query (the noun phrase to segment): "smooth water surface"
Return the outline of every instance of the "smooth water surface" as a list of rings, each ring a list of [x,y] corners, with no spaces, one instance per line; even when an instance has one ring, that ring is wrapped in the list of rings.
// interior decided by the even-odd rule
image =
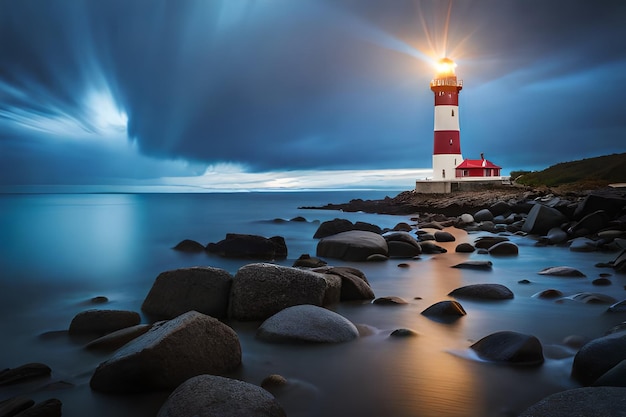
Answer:
[[[382,263],[351,263],[329,260],[332,265],[351,265],[365,272],[377,296],[395,295],[409,301],[409,305],[390,307],[364,302],[342,303],[329,307],[359,325],[365,335],[353,342],[336,345],[276,345],[259,342],[253,335],[259,323],[229,323],[239,334],[243,351],[243,367],[233,376],[258,385],[267,374],[280,373],[294,383],[293,391],[281,399],[289,416],[460,416],[507,416],[516,414],[548,394],[577,386],[569,376],[574,351],[562,344],[566,336],[597,337],[626,318],[623,314],[606,314],[606,306],[538,299],[532,295],[551,287],[570,295],[581,292],[597,292],[623,299],[625,276],[611,276],[612,286],[595,288],[590,282],[604,271],[593,265],[613,259],[614,253],[574,253],[563,247],[535,247],[532,238],[510,237],[521,249],[518,257],[493,258],[488,255],[453,253],[457,243],[478,237],[451,228],[458,241],[440,244],[449,250],[445,255],[423,255],[417,260],[392,260]],[[63,416],[154,416],[168,393],[135,396],[109,396],[91,392],[88,384],[93,371],[109,354],[84,351],[82,341],[69,339],[65,332],[74,314],[95,307],[87,301],[95,296],[107,296],[110,302],[97,308],[140,310],[142,302],[158,273],[175,268],[202,265],[221,267],[234,274],[239,267],[251,261],[229,260],[203,254],[183,254],[170,249],[179,241],[192,238],[204,244],[219,241],[229,232],[285,237],[289,252],[288,258],[277,263],[290,266],[303,253],[314,255],[317,241],[312,238],[320,222],[338,217],[368,222],[390,228],[410,217],[302,209],[297,207],[346,202],[353,198],[381,198],[394,192],[293,192],[281,193],[185,194],[80,194],[0,195],[0,305],[2,342],[0,368],[10,368],[29,362],[46,362],[54,371],[50,380],[0,389],[0,400],[20,393],[41,400],[53,397],[63,400]],[[518,368],[486,363],[473,356],[467,347],[481,338],[502,329],[535,334],[543,344],[547,362],[537,368]],[[506,284],[515,294],[515,299],[499,302],[460,301],[468,314],[453,323],[438,323],[419,314],[433,303],[451,298],[446,295],[458,286],[488,282]],[[541,268],[559,265],[576,266],[588,276],[581,279],[547,277],[536,274]],[[493,271],[469,271],[450,267],[465,260],[492,260]],[[415,329],[417,338],[389,338],[389,333],[398,328]],[[297,216],[305,217],[307,222],[283,222]],[[409,268],[398,268],[400,262],[409,263]],[[532,284],[517,283],[526,278]]]

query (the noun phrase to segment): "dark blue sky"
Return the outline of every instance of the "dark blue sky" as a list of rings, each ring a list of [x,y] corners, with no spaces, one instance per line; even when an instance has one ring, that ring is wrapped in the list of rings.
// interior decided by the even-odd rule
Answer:
[[[538,0],[205,0],[190,1],[140,0],[0,1],[0,185],[59,184],[190,185],[243,188],[328,186],[356,184],[359,170],[400,170],[409,179],[431,167],[433,116],[433,98],[428,84],[434,73],[432,62],[444,54],[458,62],[457,75],[465,82],[460,98],[461,144],[465,158],[478,158],[481,153],[508,171],[522,169],[542,169],[555,163],[626,151],[626,3],[622,0],[573,0],[566,2]],[[384,186],[379,177],[371,182]]]

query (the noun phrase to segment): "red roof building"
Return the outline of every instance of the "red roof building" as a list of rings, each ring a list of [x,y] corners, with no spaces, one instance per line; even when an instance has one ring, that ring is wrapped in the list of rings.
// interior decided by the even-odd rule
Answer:
[[[485,159],[481,154],[481,159],[474,160],[472,159],[466,159],[455,168],[455,177],[459,178],[472,177],[499,177],[500,175],[501,167],[496,165]]]

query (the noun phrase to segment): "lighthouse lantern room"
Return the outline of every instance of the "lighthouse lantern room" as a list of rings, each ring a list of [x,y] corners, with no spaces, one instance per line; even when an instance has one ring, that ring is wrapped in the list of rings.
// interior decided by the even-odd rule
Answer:
[[[463,85],[462,80],[458,80],[455,73],[456,64],[448,58],[443,58],[438,62],[436,75],[429,85],[434,94],[434,138],[433,161],[433,179],[438,181],[450,179],[454,179],[456,175],[456,167],[464,161],[461,152],[458,97]]]

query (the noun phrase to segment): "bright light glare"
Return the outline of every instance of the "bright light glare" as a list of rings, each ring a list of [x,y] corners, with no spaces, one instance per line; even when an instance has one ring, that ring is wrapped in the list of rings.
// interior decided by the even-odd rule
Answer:
[[[454,75],[456,66],[457,66],[455,62],[448,58],[442,58],[442,59],[438,61],[435,65],[436,69],[438,75]]]

